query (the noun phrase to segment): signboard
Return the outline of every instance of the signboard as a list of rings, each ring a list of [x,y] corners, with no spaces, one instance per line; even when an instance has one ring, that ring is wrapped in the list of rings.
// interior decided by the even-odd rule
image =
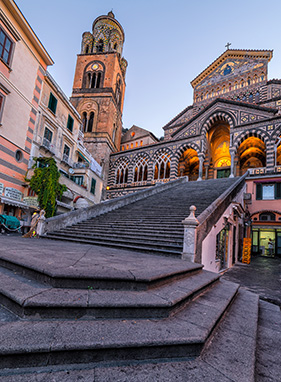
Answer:
[[[4,190],[4,184],[0,183],[0,195],[2,195]]]
[[[22,200],[22,193],[18,190],[14,188],[8,187],[5,188],[5,193],[4,195],[12,199],[14,199],[20,201]]]
[[[27,204],[28,206],[38,208],[39,206],[38,200],[37,197],[33,197],[29,196],[23,198],[23,202]]]
[[[243,246],[242,261],[243,263],[250,264],[251,256],[251,238],[244,238],[243,241]]]

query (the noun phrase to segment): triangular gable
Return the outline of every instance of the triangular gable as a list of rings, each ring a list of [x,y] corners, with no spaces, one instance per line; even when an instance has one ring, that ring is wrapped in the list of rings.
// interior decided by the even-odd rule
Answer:
[[[267,64],[271,59],[273,54],[273,50],[231,50],[227,50],[195,78],[191,83],[192,87],[197,91],[204,87],[209,87],[214,86],[223,81],[234,76],[240,76],[246,74],[247,72],[252,73],[256,70],[263,71],[267,75]]]

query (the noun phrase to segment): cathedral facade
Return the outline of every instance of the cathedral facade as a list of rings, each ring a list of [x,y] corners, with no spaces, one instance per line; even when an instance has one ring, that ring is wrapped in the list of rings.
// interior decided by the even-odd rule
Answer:
[[[280,143],[281,127],[281,80],[268,80],[267,75],[269,62],[272,57],[273,52],[264,50],[233,50],[228,49],[191,82],[194,92],[194,102],[163,127],[164,131],[164,141],[145,146],[131,148],[127,150],[112,154],[110,158],[109,188],[108,195],[112,197],[119,196],[156,183],[170,181],[182,176],[188,176],[190,181],[218,178],[242,176],[248,169],[252,175],[281,173],[281,147]]]

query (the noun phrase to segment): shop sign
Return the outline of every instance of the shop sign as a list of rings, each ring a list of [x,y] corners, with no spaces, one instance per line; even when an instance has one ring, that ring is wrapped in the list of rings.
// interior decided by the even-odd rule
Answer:
[[[38,199],[39,198],[35,197],[28,196],[23,198],[23,202],[27,204],[28,206],[38,208],[39,206]]]
[[[14,199],[20,201],[22,200],[22,193],[18,190],[14,188],[6,187],[5,189],[5,193],[4,195],[12,199]]]
[[[4,190],[4,184],[2,183],[0,183],[0,195],[2,195]]]

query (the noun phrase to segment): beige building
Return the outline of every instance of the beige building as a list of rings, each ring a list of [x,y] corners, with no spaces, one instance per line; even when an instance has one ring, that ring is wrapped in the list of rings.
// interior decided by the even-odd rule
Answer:
[[[29,177],[32,173],[33,157],[52,156],[56,161],[61,175],[60,182],[66,185],[68,189],[63,195],[62,201],[57,201],[57,213],[62,213],[77,208],[99,203],[101,198],[102,184],[102,169],[85,148],[83,142],[83,133],[81,130],[81,120],[79,115],[66,96],[55,81],[47,71],[44,79],[39,108],[38,117],[35,129],[29,165]]]
[[[0,214],[14,215],[20,218],[24,212],[32,212],[24,199],[28,192],[24,179],[27,169],[37,116],[44,75],[48,65],[52,65],[53,61],[20,11],[13,0],[0,0]]]

